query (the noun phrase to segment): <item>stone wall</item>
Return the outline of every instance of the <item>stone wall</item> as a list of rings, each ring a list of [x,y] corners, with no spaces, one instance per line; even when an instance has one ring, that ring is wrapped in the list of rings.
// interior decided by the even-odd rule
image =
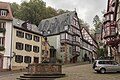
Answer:
[[[62,72],[62,65],[58,64],[46,63],[41,63],[37,64],[29,64],[28,67],[28,73],[31,74],[61,74]]]

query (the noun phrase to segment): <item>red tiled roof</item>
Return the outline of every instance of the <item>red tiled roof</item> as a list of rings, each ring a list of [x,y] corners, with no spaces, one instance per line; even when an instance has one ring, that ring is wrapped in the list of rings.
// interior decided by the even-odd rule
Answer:
[[[0,19],[7,20],[13,20],[13,18],[11,8],[11,4],[7,2],[0,2],[0,9],[4,9],[8,10],[8,12],[7,16],[0,16]]]

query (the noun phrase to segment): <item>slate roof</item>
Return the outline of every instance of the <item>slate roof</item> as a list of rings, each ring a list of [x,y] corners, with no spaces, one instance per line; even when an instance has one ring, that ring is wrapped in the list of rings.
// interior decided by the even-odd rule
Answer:
[[[13,20],[13,18],[11,8],[11,4],[7,2],[0,2],[0,10],[7,10],[8,12],[7,16],[0,16],[0,19],[9,20]]]
[[[42,32],[40,31],[44,32],[45,36],[46,35],[58,34],[58,33],[66,31],[65,28],[66,25],[71,25],[72,21],[72,18],[78,14],[74,11],[70,11],[72,12],[65,13],[51,18],[45,19],[40,22],[38,26],[39,31]],[[50,34],[47,33],[47,31],[50,31]]]
[[[23,23],[25,23],[25,21],[19,19],[13,18],[13,26],[17,27],[18,28],[24,29],[25,30],[32,31],[37,33],[41,33],[38,31],[38,27],[36,25],[28,23],[30,25],[26,27],[28,28],[25,28],[23,27]]]

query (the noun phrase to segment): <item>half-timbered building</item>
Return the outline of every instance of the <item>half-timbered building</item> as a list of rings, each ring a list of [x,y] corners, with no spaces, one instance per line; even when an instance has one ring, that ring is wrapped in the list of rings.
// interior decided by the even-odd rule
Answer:
[[[84,49],[82,50],[86,50],[82,53],[84,59],[89,58],[90,61],[93,59],[91,58],[96,59],[97,58],[97,54],[96,51],[98,48],[99,47],[98,44],[88,31],[89,30],[86,30],[83,26],[82,31],[81,29],[83,39],[82,40],[82,47],[80,47]],[[87,56],[88,57],[85,56],[86,54]]]
[[[80,48],[82,43],[81,36],[81,30],[80,32],[81,28],[80,30],[79,20],[77,16],[77,13],[74,11],[66,13],[50,18],[46,19],[41,21],[38,27],[40,32],[41,32],[46,36],[48,36],[48,40],[50,43],[50,44],[54,45],[54,46],[57,50],[57,55],[58,59],[61,59],[63,63],[76,62],[77,62],[78,58],[78,57],[80,54]],[[52,37],[49,37],[50,36]]]
[[[120,45],[119,47],[120,41],[120,36],[119,38],[120,34],[119,35],[120,31],[120,28],[119,30],[120,24],[119,26],[120,15],[119,17],[120,13],[119,11],[120,8],[119,7],[120,3],[119,5],[120,1],[118,0],[108,0],[107,7],[107,12],[104,14],[105,20],[103,24],[104,26],[103,27],[103,31],[102,35],[103,35],[104,42],[108,49],[108,56],[110,57],[114,57],[115,60],[119,62],[120,62]]]

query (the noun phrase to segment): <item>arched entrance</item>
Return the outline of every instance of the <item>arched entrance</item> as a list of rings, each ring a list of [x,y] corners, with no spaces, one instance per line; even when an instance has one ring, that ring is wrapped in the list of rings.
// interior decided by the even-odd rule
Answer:
[[[0,71],[3,70],[3,54],[0,53]]]

